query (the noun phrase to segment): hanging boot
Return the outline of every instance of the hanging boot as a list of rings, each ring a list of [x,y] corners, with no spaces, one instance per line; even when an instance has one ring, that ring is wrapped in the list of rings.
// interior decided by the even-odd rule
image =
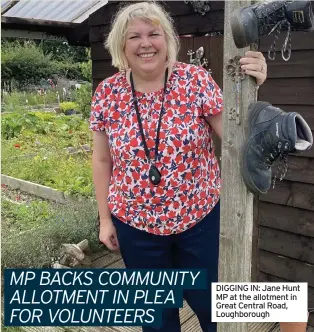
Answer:
[[[242,152],[242,160],[241,171],[244,182],[250,191],[255,194],[264,194],[271,188],[272,171],[271,169],[275,161],[280,161],[279,166],[283,163],[283,168],[278,167],[274,182],[279,173],[281,181],[287,172],[287,159],[288,153],[302,151],[310,149],[313,143],[312,133],[309,126],[305,121],[298,113],[294,112],[287,113],[280,109],[266,102],[256,102],[249,105],[249,135]]]
[[[310,0],[302,0],[286,1],[270,1],[263,2],[247,7],[237,9],[233,14],[231,20],[231,26],[234,42],[238,48],[243,48],[257,42],[260,37],[276,31],[275,39],[269,51],[268,55],[269,59],[274,60],[275,58],[275,45],[281,30],[285,25],[288,29],[287,36],[281,51],[284,60],[289,60],[291,53],[291,29],[298,30],[308,30],[314,27],[314,18]]]

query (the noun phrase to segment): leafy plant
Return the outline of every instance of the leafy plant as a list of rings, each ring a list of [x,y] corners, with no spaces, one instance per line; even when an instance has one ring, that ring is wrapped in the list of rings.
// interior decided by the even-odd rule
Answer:
[[[63,112],[65,112],[70,110],[74,110],[79,108],[78,104],[77,104],[74,102],[61,102],[59,106]]]
[[[4,42],[1,51],[1,67],[2,79],[7,80],[13,79],[19,83],[19,86],[30,84],[34,84],[42,78],[46,78],[53,74],[55,67],[55,63],[53,62],[51,54],[44,54],[42,50],[33,42],[28,41],[23,44],[17,43],[10,43]]]
[[[13,82],[16,87],[20,90],[29,85],[36,85],[42,79],[50,78],[54,75],[61,75],[71,79],[83,79],[90,72],[91,64],[90,60],[84,64],[84,61],[88,60],[88,52],[83,48],[75,48],[65,43],[47,41],[39,43],[29,40],[22,41],[18,40],[13,41],[3,39],[1,51],[1,68],[2,80]],[[80,62],[83,65],[80,67]]]
[[[98,235],[96,229],[97,206],[95,202],[86,200],[79,202],[73,202],[66,205],[61,205],[55,206],[55,214],[49,218],[49,221],[38,227],[24,232],[18,232],[2,233],[2,268],[32,268],[49,267],[53,261],[57,260],[60,256],[61,246],[64,243],[77,243],[86,238],[89,242],[91,249],[95,251],[103,248],[99,244]]]
[[[4,110],[7,112],[24,112],[26,106],[34,106],[41,105],[41,106],[49,104],[56,104],[58,101],[56,91],[48,90],[46,94],[40,95],[34,92],[13,92],[10,94],[4,95],[2,101],[4,105]]]
[[[82,85],[80,89],[76,91],[76,101],[78,105],[78,107],[83,116],[84,119],[89,119],[90,115],[91,106],[92,92],[92,84],[85,84],[87,85]]]
[[[85,79],[89,82],[92,82],[92,62],[90,56],[90,50],[87,50],[88,61],[87,62],[83,62],[79,64],[79,67],[81,71],[84,78]]]
[[[51,129],[52,123],[47,122],[45,123],[38,118],[35,113],[28,112],[22,113],[16,113],[8,114],[2,117],[2,135],[6,140],[16,137],[21,133],[23,129],[27,129],[32,131],[32,132],[45,134]]]
[[[84,151],[81,146],[86,144],[91,147],[92,141],[92,135],[88,128],[88,123],[76,116],[66,116],[62,114],[45,113],[39,112],[27,112],[23,114],[15,113],[9,114],[2,117],[2,144],[1,148],[2,156],[2,172],[7,175],[49,186],[72,195],[94,196],[93,190],[91,164],[91,154]],[[78,153],[71,156],[68,152],[69,147]]]
[[[31,202],[27,204],[19,204],[3,199],[2,204],[1,214],[3,218],[8,229],[13,228],[16,233],[17,230],[22,231],[43,225],[47,222],[54,216],[54,212],[48,202],[44,201],[36,200]]]
[[[2,119],[1,132],[3,137],[7,140],[18,136],[18,135],[21,131],[23,127],[22,123],[21,118],[17,117],[14,119],[13,117],[9,116],[3,116]]]

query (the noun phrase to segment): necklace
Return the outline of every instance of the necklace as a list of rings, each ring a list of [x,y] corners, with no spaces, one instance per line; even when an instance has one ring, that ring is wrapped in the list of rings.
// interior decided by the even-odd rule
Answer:
[[[159,139],[161,123],[162,118],[164,111],[164,103],[166,92],[166,87],[168,75],[168,67],[165,73],[165,77],[162,102],[160,114],[158,123],[156,140],[155,141],[155,150],[154,161],[151,160],[149,151],[147,146],[145,137],[142,123],[139,111],[138,102],[135,91],[133,78],[132,71],[130,74],[130,81],[132,89],[133,101],[136,112],[137,118],[142,139],[144,147],[145,153],[149,163],[151,164],[148,175],[150,180],[152,184],[157,185],[161,182],[161,174],[155,164],[157,160],[158,154]]]

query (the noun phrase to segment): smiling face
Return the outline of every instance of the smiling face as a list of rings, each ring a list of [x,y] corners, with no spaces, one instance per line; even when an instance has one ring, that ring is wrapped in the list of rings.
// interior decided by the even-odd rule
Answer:
[[[144,21],[140,19],[133,19],[129,24],[126,35],[125,49],[124,50],[130,68],[135,71],[139,71],[147,74],[164,70],[167,57],[167,43],[164,31],[161,27]]]

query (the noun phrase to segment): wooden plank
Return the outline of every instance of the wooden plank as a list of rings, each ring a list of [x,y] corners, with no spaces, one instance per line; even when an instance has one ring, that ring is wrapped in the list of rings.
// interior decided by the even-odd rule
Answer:
[[[94,26],[106,24],[111,24],[112,19],[117,11],[121,6],[121,2],[109,1],[108,4],[102,7],[95,12],[89,16],[88,22],[89,26]]]
[[[281,181],[281,182],[277,179],[275,189],[270,189],[268,193],[260,196],[260,200],[268,202],[296,207],[303,209],[314,211],[314,186],[310,184],[299,183],[285,180]]]
[[[95,26],[91,26],[89,30],[89,41],[90,43],[99,42],[104,42],[106,37],[109,33],[110,29],[110,26],[108,25],[99,25]]]
[[[314,32],[312,31],[305,32],[301,31],[297,31],[299,32],[292,32],[291,35],[292,45],[292,50],[313,50],[314,48]],[[267,36],[260,37],[260,41],[259,50],[262,52],[268,52],[269,49],[272,44],[274,39],[274,34]],[[277,50],[281,49],[281,45],[283,45],[286,37],[286,33],[282,32],[279,37],[279,38],[276,43],[277,47]]]
[[[302,158],[296,155],[290,155],[288,158],[288,169],[285,178],[287,180],[305,183],[314,184],[314,159],[312,158]],[[274,166],[273,173],[274,174],[276,167],[277,166]]]
[[[223,53],[223,36],[212,36],[209,43],[210,49],[209,64],[209,68],[212,69],[212,76],[221,89],[223,89]]]
[[[259,248],[267,251],[288,257],[296,259],[300,261],[309,263],[314,265],[314,238],[302,235],[296,234],[261,226],[259,229]]]
[[[106,50],[103,42],[92,42],[94,43],[90,43],[91,51],[91,59],[94,60],[111,60],[111,57],[108,51]]]
[[[141,327],[133,326],[116,326],[112,328],[114,330],[112,331],[127,332],[141,332],[142,330],[142,328]]]
[[[205,69],[211,69],[212,73],[212,76],[218,85],[222,88],[223,84],[223,36],[203,36],[199,37],[194,37],[194,46],[193,50],[196,51],[200,47],[204,47],[204,56],[208,61],[208,65]],[[219,161],[221,157],[221,141],[219,137],[214,132],[213,137],[215,148],[215,154]]]
[[[111,76],[115,74],[115,73],[119,71],[111,65],[111,60],[94,60],[92,64],[92,75],[93,79],[102,79],[102,80]]]
[[[194,314],[192,310],[185,300],[184,300],[183,304],[183,308],[180,308],[179,312],[180,316],[180,323],[183,324],[191,318]]]
[[[211,69],[212,73],[212,76],[221,89],[223,86],[223,36],[203,36],[201,37],[194,37],[194,51],[198,49],[201,45],[204,49],[204,56],[208,61],[208,65],[205,69]]]
[[[260,201],[258,209],[258,221],[261,226],[265,226],[293,233],[307,236],[314,237],[314,212],[281,205],[274,204]]]
[[[121,269],[125,268],[125,266],[122,258],[117,261],[107,266],[107,268],[116,269]]]
[[[190,63],[189,62],[190,57],[187,54],[189,50],[191,50],[195,51],[194,44],[194,37],[180,37],[180,48],[178,56],[178,61],[186,63]]]
[[[205,69],[211,69],[212,73],[212,76],[218,85],[222,88],[223,82],[223,36],[203,36],[199,37],[194,37],[194,46],[193,50],[196,51],[201,45],[204,49],[204,56],[208,61],[208,65]],[[219,161],[221,157],[221,141],[219,137],[213,132],[213,137],[215,148],[215,154]],[[186,60],[189,62],[189,59]]]
[[[207,13],[207,14],[203,16],[195,13],[195,14],[177,17],[174,18],[174,22],[178,35],[191,34],[203,34],[216,31],[224,31],[224,21],[223,10],[219,10],[217,11],[211,11]]]
[[[97,79],[101,81],[112,76],[113,75],[117,72],[115,69],[108,69],[106,67],[98,71],[94,70],[92,71],[94,72],[93,77],[95,79]]]
[[[250,332],[268,332],[272,331],[273,332],[273,330],[278,324],[279,323],[274,323],[256,322],[252,322],[248,324]]]
[[[282,282],[284,283],[289,282],[293,282],[293,281],[282,278],[277,277],[269,274],[258,271],[258,282]],[[314,287],[308,287],[308,307],[310,308],[314,308]]]
[[[314,55],[314,49],[312,50],[301,50],[292,52],[291,58],[288,62],[283,60],[280,52],[276,52],[276,59],[273,61],[267,59],[267,53],[264,53],[264,55],[267,60],[268,69],[267,74],[267,79],[274,78],[281,78],[310,77],[314,77],[314,63],[313,59]]]
[[[305,157],[314,158],[314,149],[309,149],[311,150],[301,151],[303,152],[292,153],[289,155],[294,155],[298,157]],[[314,132],[312,131],[313,136],[314,136]]]
[[[293,105],[314,105],[314,78],[291,78],[288,80],[284,78],[278,78],[266,80],[264,84],[260,87],[259,92],[259,100],[267,100],[270,104]]]
[[[196,315],[195,315],[192,317],[184,323],[181,327],[181,331],[184,332],[200,332],[202,331],[200,327],[198,319]]]
[[[111,253],[107,250],[103,250],[103,251],[96,252],[92,254],[90,258],[91,258],[91,261],[94,261],[101,257],[105,256]]]
[[[113,327],[107,326],[100,327],[98,326],[92,327],[88,326],[84,326],[76,327],[72,326],[69,328],[65,328],[64,332],[112,332],[116,331]]]
[[[110,254],[101,257],[92,262],[92,268],[102,268],[106,267],[111,264],[121,259],[121,256],[118,254],[114,253],[110,253]]]
[[[21,330],[27,332],[65,332],[65,329],[61,327],[57,327],[47,326],[43,327],[39,326],[20,326]]]
[[[93,79],[93,86],[92,90],[93,88],[93,93],[94,93],[99,84],[104,80],[102,79]]]
[[[309,286],[314,287],[314,265],[307,263],[301,262],[297,260],[289,258],[268,252],[263,250],[259,250],[258,255],[259,255],[258,266],[259,271],[260,271],[293,281],[304,282],[308,282]]]
[[[250,103],[256,100],[256,83],[253,78],[249,77],[242,81],[241,98],[241,120],[240,125],[233,120],[229,120],[229,113],[236,104],[235,84],[230,75],[224,70],[223,82],[224,88],[223,136],[222,143],[222,181],[226,184],[223,189],[221,195],[220,245],[219,248],[219,282],[246,282],[251,281],[252,275],[252,261],[253,255],[252,251],[253,223],[253,196],[247,189],[242,179],[240,168],[240,162],[242,146],[247,135],[247,122],[248,112],[244,112],[248,107]],[[237,49],[234,43],[229,19],[234,11],[238,8],[251,5],[251,1],[235,1],[225,1],[224,40],[224,66],[236,56],[242,57],[249,48]],[[218,323],[218,332],[249,332],[249,328],[248,323],[225,323]]]

